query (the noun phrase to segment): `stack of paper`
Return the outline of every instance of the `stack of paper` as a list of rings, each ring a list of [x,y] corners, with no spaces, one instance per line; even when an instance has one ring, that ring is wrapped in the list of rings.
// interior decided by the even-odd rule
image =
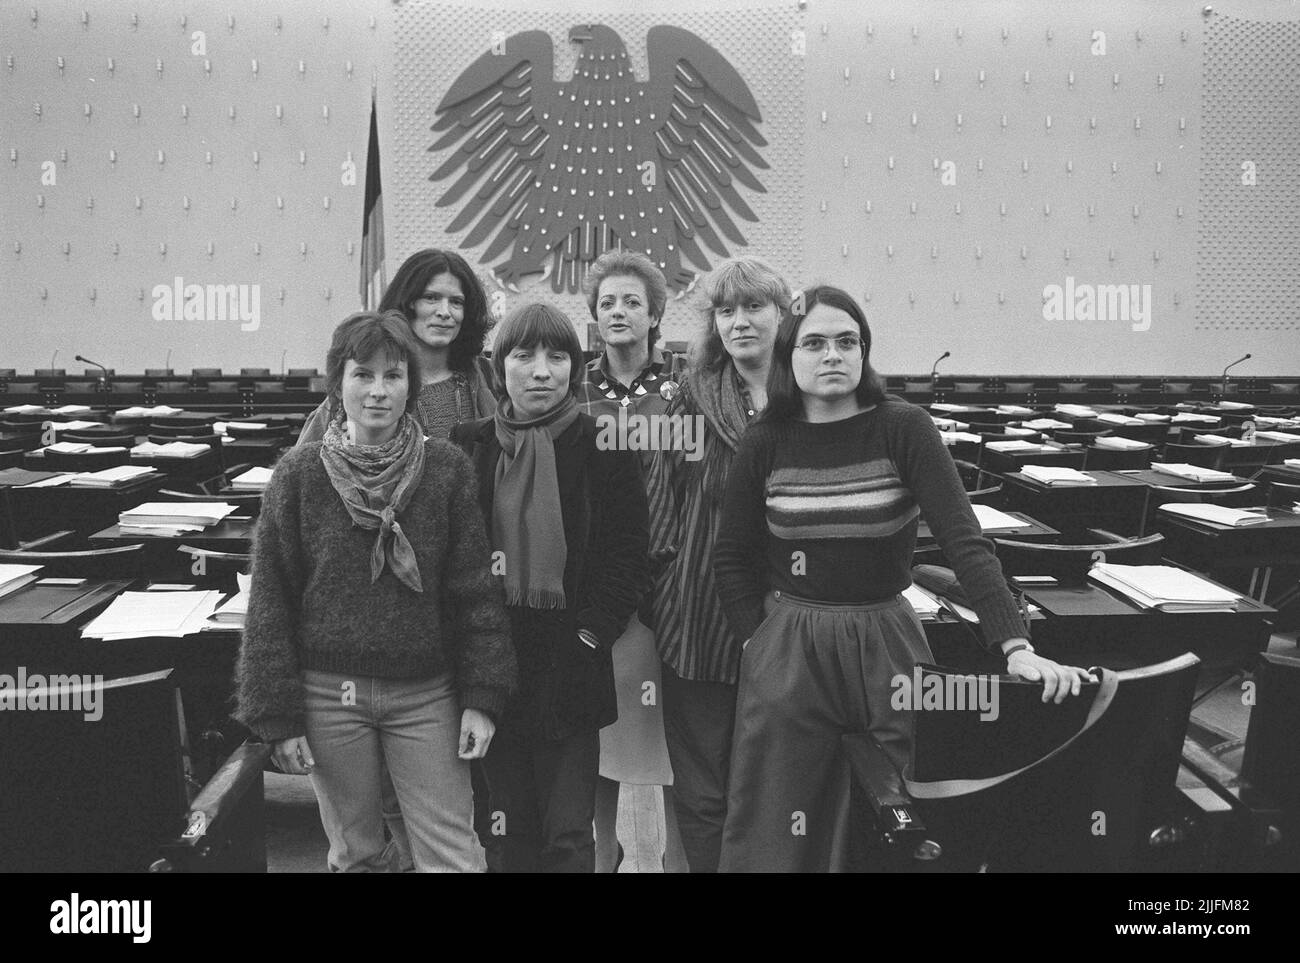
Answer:
[[[1020,470],[1022,475],[1042,484],[1054,487],[1090,485],[1096,485],[1098,480],[1090,475],[1072,468],[1064,467],[1025,465]]]
[[[1125,451],[1140,450],[1151,448],[1149,444],[1132,439],[1116,436],[1098,436],[1094,441],[1095,446],[1108,449]]]
[[[929,405],[930,409],[946,412],[971,411],[970,406],[947,403],[937,403]]]
[[[194,458],[210,450],[208,445],[176,441],[163,444],[148,442],[138,445],[131,450],[133,457],[157,457]]]
[[[1143,607],[1169,612],[1204,612],[1235,611],[1240,596],[1184,570],[1165,565],[1131,566],[1100,563],[1092,568],[1090,575],[1094,580],[1118,591]]]
[[[246,617],[252,576],[237,572],[236,577],[238,588],[238,593],[230,599],[218,607],[209,618],[209,622],[220,625],[242,626]]]
[[[1250,447],[1251,443],[1245,440],[1216,435],[1202,435],[1194,435],[1194,441],[1201,444],[1216,446]]]
[[[937,598],[925,590],[913,584],[902,593],[905,600],[911,605],[918,616],[923,619],[932,619],[936,617],[941,607]]]
[[[1039,436],[1038,432],[1029,428],[1009,426],[1011,425],[1003,426],[1002,433],[1019,436]]]
[[[1141,419],[1116,413],[1102,413],[1097,416],[1097,420],[1102,422],[1119,425],[1128,426],[1142,426],[1144,423]]]
[[[1033,410],[1026,407],[1014,405],[999,405],[995,410],[1003,414],[1018,416],[1025,416],[1033,414]]]
[[[77,474],[72,477],[71,482],[74,486],[82,486],[106,488],[124,484],[133,480],[153,473],[153,469],[142,466],[120,466],[95,472]]]
[[[1230,410],[1253,410],[1256,406],[1252,404],[1229,401],[1221,401],[1218,405],[1219,408]]]
[[[115,413],[116,417],[128,418],[163,417],[179,414],[183,409],[173,407],[165,405],[159,405],[152,407],[134,406],[123,409]]]
[[[89,414],[92,410],[90,406],[82,405],[69,404],[51,410],[55,414],[67,416],[83,414]]]
[[[1158,510],[1200,521],[1207,521],[1222,525],[1237,527],[1264,523],[1269,520],[1264,510],[1245,510],[1205,503],[1171,503],[1160,505]]]
[[[232,434],[250,434],[267,430],[269,426],[264,423],[238,422],[214,422],[213,427],[214,432],[221,435]]]
[[[232,479],[230,485],[231,490],[238,491],[259,492],[264,491],[272,475],[272,468],[254,467]]]
[[[972,509],[984,533],[993,533],[1023,530],[1027,527],[1025,522],[990,506],[978,504],[973,504]]]
[[[1234,476],[1229,473],[1210,468],[1202,467],[1184,463],[1153,463],[1151,467],[1156,471],[1176,477],[1195,482],[1230,482],[1235,480]]]
[[[1222,421],[1218,417],[1192,413],[1184,412],[1173,417],[1171,422],[1176,424],[1183,423],[1192,423],[1218,425]]]
[[[143,504],[119,514],[119,527],[124,534],[144,534],[167,535],[198,531],[218,523],[236,510],[236,506],[225,503],[189,502],[157,502]]]
[[[1285,432],[1269,430],[1255,432],[1255,437],[1283,443],[1292,442],[1300,442],[1300,435]]]
[[[91,622],[82,632],[82,637],[110,640],[152,637],[180,637],[200,632],[222,597],[221,591],[197,591],[147,592],[127,592],[118,596],[102,614]]]
[[[7,595],[36,580],[43,566],[20,564],[0,564],[0,597]]]
[[[1097,412],[1088,406],[1059,403],[1055,406],[1055,410],[1074,417],[1080,417],[1093,418],[1097,417]]]
[[[1256,415],[1254,419],[1257,425],[1267,426],[1276,428],[1285,427],[1300,427],[1300,421],[1294,417],[1290,418],[1260,415]]]
[[[1046,446],[1019,440],[1007,440],[1003,441],[986,442],[985,447],[994,451],[1003,452],[1043,452]]]
[[[1300,458],[1290,458],[1288,459],[1284,459],[1284,464],[1289,467],[1296,468],[1300,468]]]
[[[26,404],[17,406],[8,407],[4,409],[4,414],[23,414],[27,415],[42,414],[47,414],[51,413],[49,409],[44,406]]]
[[[961,431],[953,432],[940,432],[945,445],[953,446],[960,442],[970,442],[978,444],[982,441],[980,436],[972,433]]]
[[[41,450],[46,451],[52,451],[63,454],[77,454],[89,451],[92,447],[89,443],[59,442],[46,446]],[[122,450],[120,447],[110,450]]]
[[[104,426],[97,422],[77,420],[66,422],[51,422],[49,426],[51,430],[57,433],[67,430],[83,430],[89,428],[102,428]]]
[[[1057,420],[1049,418],[1041,418],[1022,422],[1023,427],[1036,430],[1057,429],[1068,429],[1073,426],[1069,423],[1061,422]]]
[[[1162,423],[1171,421],[1171,415],[1149,412],[1144,412],[1134,415],[1137,419],[1145,423]]]

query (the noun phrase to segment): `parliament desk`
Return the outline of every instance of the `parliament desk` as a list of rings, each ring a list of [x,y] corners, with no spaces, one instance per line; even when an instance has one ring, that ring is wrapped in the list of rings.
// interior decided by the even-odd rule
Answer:
[[[1151,515],[1152,528],[1166,537],[1164,556],[1192,569],[1209,573],[1214,577],[1236,576],[1235,581],[1243,581],[1245,571],[1300,566],[1300,515],[1286,508],[1259,509],[1269,516],[1268,522],[1242,526],[1229,526],[1154,510]],[[1268,589],[1268,574],[1258,586],[1255,572],[1247,592],[1254,595],[1258,587],[1259,598],[1264,598]]]
[[[147,467],[177,480],[192,483],[216,477],[222,473],[222,455],[210,446],[207,451],[186,457],[166,456],[144,456],[130,455],[127,465]],[[28,470],[41,471],[50,470],[47,465],[44,450],[27,451],[23,464]],[[143,435],[136,438],[137,444],[147,440]]]
[[[1024,527],[992,530],[983,530],[986,538],[1001,537],[1030,542],[1052,544],[1059,542],[1062,533],[1035,518],[1020,512],[1005,512],[1009,515],[1024,522]],[[930,530],[928,523],[923,519],[918,523],[917,538],[917,548],[929,547],[936,544],[936,540]]]
[[[1031,451],[1000,451],[989,448],[987,444],[980,448],[978,466],[986,472],[1002,475],[1018,471],[1026,465],[1081,467],[1085,456],[1081,448],[1067,447],[1048,442],[1047,450]]]
[[[1086,529],[1097,528],[1109,530],[1122,535],[1136,535],[1140,532],[1149,486],[1127,475],[1109,471],[1089,471],[1084,473],[1096,479],[1096,485],[1050,486],[1034,480],[1019,472],[1005,474],[1003,494],[1008,508],[1019,509],[1061,530],[1067,539],[1082,544],[1092,540],[1083,535]]]
[[[142,535],[122,534],[120,525],[114,524],[89,536],[89,544],[96,550],[138,544],[144,544],[144,571],[149,577],[163,581],[189,581],[195,559],[189,553],[180,551],[182,545],[210,552],[246,555],[250,553],[254,538],[255,520],[241,517],[229,517],[201,531],[174,535]]]
[[[1300,484],[1300,467],[1281,464],[1279,465],[1269,465],[1262,468],[1256,475],[1254,480],[1263,482],[1270,481],[1276,481],[1288,484]]]
[[[283,450],[293,444],[293,439],[280,436],[267,438],[243,436],[235,438],[228,438],[222,446],[227,465],[247,464],[258,467],[273,467]]]
[[[15,676],[20,668],[28,675],[74,674],[120,678],[170,668],[182,694],[188,734],[195,749],[196,778],[203,783],[247,733],[229,719],[235,664],[240,642],[240,630],[226,627],[179,638],[144,638],[107,641],[81,638],[81,630],[131,583],[123,580],[85,579],[74,585],[47,585],[40,579],[0,599],[0,672]],[[225,733],[205,738],[204,733]]]
[[[41,487],[24,486],[8,488],[18,537],[24,541],[38,538],[53,531],[69,529],[84,537],[117,521],[119,514],[144,502],[152,500],[167,483],[167,475],[153,473],[114,487],[102,488],[69,484]]]
[[[213,412],[182,409],[172,414],[164,415],[122,416],[118,413],[113,414],[113,423],[119,425],[145,428],[152,424],[176,427],[194,427],[209,426],[218,421],[228,421],[232,416],[225,412]]]
[[[1283,443],[1264,439],[1252,439],[1250,444],[1215,445],[1192,441],[1187,443],[1201,448],[1224,448],[1224,458],[1222,470],[1239,474],[1253,474],[1265,466],[1273,457],[1275,449]]]
[[[1190,651],[1202,660],[1207,674],[1220,676],[1250,667],[1269,642],[1273,609],[1249,598],[1240,599],[1237,612],[1203,613],[1168,613],[1145,609],[1100,585],[1090,583],[1082,586],[1025,587],[1026,597],[1042,609],[1041,618],[1031,619],[1031,642],[1039,653],[1064,664],[1086,667],[1097,665],[1119,670],[1154,664]],[[947,619],[923,622],[936,662],[962,671],[1005,672],[1005,662],[977,647],[968,626]]]

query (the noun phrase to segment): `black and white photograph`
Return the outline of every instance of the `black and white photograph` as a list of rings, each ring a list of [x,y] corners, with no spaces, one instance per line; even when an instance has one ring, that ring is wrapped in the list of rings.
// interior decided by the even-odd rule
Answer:
[[[1300,865],[1300,5],[1293,0],[192,0],[5,0],[0,18],[0,870],[36,901],[13,921],[36,936],[105,935],[118,944],[171,942],[186,895],[248,894],[330,912],[328,873],[870,875],[903,883],[897,923],[921,923],[957,876],[998,877],[960,900],[1035,937],[1056,933],[1049,875],[1079,888],[1080,937],[1237,939],[1271,929],[1263,895]],[[377,914],[430,896],[418,886],[359,895]]]

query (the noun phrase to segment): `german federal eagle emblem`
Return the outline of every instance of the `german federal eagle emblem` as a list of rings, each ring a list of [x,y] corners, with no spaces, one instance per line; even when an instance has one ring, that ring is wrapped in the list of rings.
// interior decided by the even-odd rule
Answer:
[[[588,264],[612,247],[644,252],[662,269],[671,289],[681,292],[712,267],[701,244],[719,257],[729,257],[729,246],[747,244],[735,220],[758,221],[736,186],[766,192],[753,171],[769,167],[758,150],[767,144],[755,127],[762,117],[745,81],[716,49],[685,29],[660,24],[647,31],[648,83],[637,82],[621,37],[607,26],[593,25],[571,28],[568,39],[580,47],[572,79],[553,81],[554,50],[549,34],[540,30],[514,34],[478,58],[456,80],[438,106],[431,152],[456,148],[429,178],[437,182],[458,174],[436,205],[460,207],[447,231],[467,231],[462,247],[488,243],[481,260],[493,265],[497,282],[514,287],[523,276],[548,272],[553,291],[579,291]]]

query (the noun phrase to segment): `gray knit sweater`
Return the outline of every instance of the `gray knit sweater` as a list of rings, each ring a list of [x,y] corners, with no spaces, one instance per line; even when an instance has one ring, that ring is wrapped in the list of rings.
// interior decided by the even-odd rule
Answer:
[[[388,567],[372,585],[369,562],[377,532],[355,526],[329,480],[320,457],[320,442],[290,449],[278,463],[264,495],[254,548],[252,588],[237,669],[238,705],[235,717],[269,742],[305,734],[302,669],[407,680],[454,671],[462,706],[498,714],[516,684],[516,665],[498,580],[489,575],[490,552],[476,498],[477,485],[469,458],[448,442],[427,440],[424,478],[398,520],[415,550],[424,592],[416,593],[399,581]]]

